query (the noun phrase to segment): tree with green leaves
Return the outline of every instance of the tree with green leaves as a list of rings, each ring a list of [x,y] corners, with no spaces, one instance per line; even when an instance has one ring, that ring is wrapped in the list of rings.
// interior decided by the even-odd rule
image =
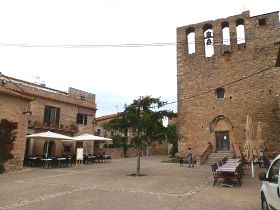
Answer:
[[[117,131],[115,136],[113,136],[113,145],[116,147],[122,147],[123,149],[123,153],[125,158],[127,157],[128,145],[128,133],[129,127],[128,122],[125,115],[123,113],[119,113],[119,115],[115,118],[111,120],[103,125],[103,128],[107,130],[112,130]]]
[[[132,104],[125,106],[125,110],[120,114],[120,118],[112,121],[108,123],[110,128],[114,128],[119,131],[123,132],[126,137],[129,130],[132,134],[132,138],[130,139],[130,143],[137,151],[137,166],[136,175],[139,176],[140,174],[140,158],[142,154],[143,148],[146,145],[150,145],[154,142],[161,142],[166,140],[167,136],[166,134],[167,130],[164,126],[162,122],[163,118],[168,117],[174,116],[174,112],[167,110],[162,110],[161,108],[166,105],[166,102],[161,101],[160,98],[153,98],[149,96],[145,97],[140,97],[139,99],[135,99]]]
[[[166,129],[166,133],[167,141],[171,144],[172,144],[171,150],[170,151],[170,155],[171,157],[175,157],[175,155],[178,151],[178,142],[181,138],[181,136],[177,131],[176,125],[174,124],[170,124],[172,125],[168,125]]]
[[[6,161],[14,157],[13,156],[11,153],[11,152],[13,148],[14,142],[16,138],[16,133],[15,131],[17,128],[18,123],[9,121],[10,120],[5,119],[1,119],[0,124],[0,173],[2,173],[5,171],[4,164]]]

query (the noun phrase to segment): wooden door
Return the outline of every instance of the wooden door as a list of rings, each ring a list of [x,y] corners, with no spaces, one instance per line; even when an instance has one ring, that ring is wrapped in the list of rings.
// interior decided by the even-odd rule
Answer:
[[[230,150],[229,136],[229,132],[227,131],[218,131],[220,132],[216,132],[216,147],[217,151],[226,151]]]

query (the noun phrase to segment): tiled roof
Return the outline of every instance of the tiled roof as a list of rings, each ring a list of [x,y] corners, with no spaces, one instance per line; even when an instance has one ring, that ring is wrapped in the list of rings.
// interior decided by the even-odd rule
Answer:
[[[115,118],[121,114],[122,113],[118,113],[114,114],[106,115],[99,117],[98,118],[97,116],[96,121],[102,121]]]
[[[15,97],[21,98],[29,101],[33,100],[33,98],[27,96],[16,92],[8,89],[2,86],[0,86],[0,93],[2,94],[9,95]]]
[[[60,102],[74,105],[91,109],[96,109],[96,104],[92,102],[87,101],[78,99],[79,98],[72,97],[68,94],[60,91],[56,93],[54,92],[45,91],[45,90],[30,86],[29,86],[22,84],[15,84],[10,82],[5,85],[5,86],[10,89],[10,90],[24,95],[33,97],[34,98],[40,98],[52,100]]]

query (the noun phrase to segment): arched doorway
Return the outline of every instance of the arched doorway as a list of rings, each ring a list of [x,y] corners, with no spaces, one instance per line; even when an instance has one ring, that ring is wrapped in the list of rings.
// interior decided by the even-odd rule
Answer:
[[[230,145],[232,144],[233,140],[232,130],[233,126],[231,122],[228,118],[223,115],[219,115],[212,120],[210,124],[210,130],[214,135],[214,141],[213,143],[216,148],[216,151],[230,151]]]

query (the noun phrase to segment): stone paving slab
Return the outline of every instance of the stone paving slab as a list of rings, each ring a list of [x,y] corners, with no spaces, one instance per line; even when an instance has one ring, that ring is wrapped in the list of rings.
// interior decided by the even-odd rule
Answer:
[[[114,209],[119,210],[163,210],[208,209],[218,210],[221,209],[234,209],[256,210],[260,209],[260,181],[256,178],[250,177],[250,167],[245,172],[246,176],[244,177],[243,184],[241,188],[237,186],[231,188],[220,186],[212,186],[213,181],[210,166],[200,166],[193,168],[189,168],[185,165],[180,168],[178,164],[170,163],[162,163],[162,159],[167,159],[167,157],[152,157],[143,157],[141,160],[141,172],[147,176],[137,177],[127,176],[128,174],[135,173],[136,165],[136,158],[120,159],[114,160],[110,163],[99,163],[92,165],[86,165],[82,168],[78,169],[74,167],[70,168],[52,169],[26,168],[20,172],[10,173],[0,175],[0,209],[72,209],[95,209],[110,210]],[[256,175],[263,170],[256,167]]]

